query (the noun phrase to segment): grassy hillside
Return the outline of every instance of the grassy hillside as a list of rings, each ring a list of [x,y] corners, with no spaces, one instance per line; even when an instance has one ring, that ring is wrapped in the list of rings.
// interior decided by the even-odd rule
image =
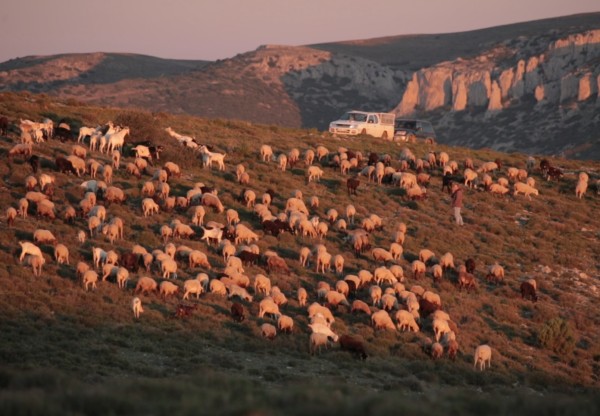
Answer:
[[[127,194],[126,203],[107,206],[108,216],[124,219],[126,237],[111,246],[101,234],[78,244],[76,231],[87,228],[87,219],[77,218],[74,224],[37,218],[32,206],[28,219],[17,218],[13,228],[1,223],[0,261],[5,265],[0,271],[0,414],[8,414],[308,414],[379,414],[486,413],[597,414],[599,405],[598,386],[600,352],[598,328],[600,205],[593,184],[583,199],[574,198],[576,173],[584,169],[596,183],[600,163],[549,159],[567,173],[559,183],[545,181],[537,171],[532,173],[541,194],[529,200],[521,195],[499,198],[482,191],[465,189],[464,228],[453,225],[448,194],[441,192],[441,171],[433,168],[426,201],[409,201],[400,188],[361,181],[357,196],[347,196],[344,175],[322,162],[325,173],[320,183],[306,183],[304,162],[284,172],[258,158],[260,144],[270,144],[277,153],[325,146],[333,153],[341,146],[364,153],[390,154],[395,168],[403,145],[366,137],[336,138],[315,131],[89,106],[73,101],[55,101],[41,95],[1,93],[0,112],[14,122],[20,118],[68,120],[75,130],[111,121],[131,126],[131,141],[148,139],[166,146],[159,162],[176,161],[184,175],[170,180],[171,195],[183,196],[197,181],[216,188],[225,207],[237,210],[243,223],[258,232],[260,251],[273,250],[286,260],[291,273],[266,272],[263,264],[245,267],[249,278],[263,272],[290,300],[281,310],[295,320],[294,332],[268,341],[260,337],[260,324],[274,320],[257,318],[260,296],[244,304],[249,316],[240,324],[230,319],[230,300],[214,294],[203,294],[198,301],[142,295],[145,312],[135,321],[130,306],[136,281],[144,274],[161,281],[159,271],[133,273],[124,291],[113,281],[100,282],[97,290],[85,292],[74,271],[78,261],[92,262],[92,246],[123,253],[137,243],[151,250],[163,247],[158,228],[176,218],[190,224],[189,213],[177,210],[143,218],[140,205],[142,184],[151,179],[152,167],[139,180],[127,174],[123,166],[134,159],[125,155],[112,183]],[[416,284],[440,294],[444,307],[458,327],[459,354],[455,362],[445,358],[434,361],[419,347],[425,337],[433,337],[430,319],[422,319],[420,333],[373,330],[367,315],[350,313],[344,306],[335,311],[334,331],[362,338],[370,357],[362,363],[336,345],[314,358],[308,351],[309,331],[307,313],[295,299],[297,287],[307,288],[310,303],[316,300],[316,282],[323,280],[333,284],[341,277],[303,268],[297,260],[300,247],[324,243],[330,253],[345,256],[345,275],[379,267],[367,253],[356,257],[341,232],[332,227],[324,241],[284,233],[279,239],[264,234],[257,216],[237,199],[245,188],[253,189],[259,197],[268,189],[275,191],[272,212],[282,212],[293,189],[302,190],[305,200],[318,195],[321,205],[310,212],[323,220],[331,207],[343,214],[347,204],[356,206],[358,223],[370,213],[384,218],[384,228],[371,233],[372,246],[389,248],[392,233],[402,221],[408,228],[401,264],[407,289]],[[476,260],[477,291],[459,291],[452,271],[436,284],[430,274],[415,281],[409,265],[425,247],[438,256],[450,250],[459,264],[469,257]],[[55,202],[59,213],[69,204],[75,206],[83,196],[82,179],[56,172],[53,162],[56,156],[70,154],[73,143],[54,141],[34,145],[34,153],[42,157],[42,171],[56,176]],[[19,139],[14,127],[0,139],[1,209],[16,205],[25,193],[25,179],[32,171],[21,156],[8,160],[5,154]],[[41,277],[34,277],[30,268],[18,263],[18,240],[31,240],[34,230],[47,228],[70,249],[70,265],[56,265],[52,245],[40,245],[47,261]],[[499,158],[505,166],[494,178],[504,176],[508,166],[525,167],[526,156],[419,143],[406,145],[420,158],[431,150],[447,152],[454,161],[471,157],[476,165]],[[227,154],[225,172],[201,168],[197,154],[178,145],[163,132],[169,126]],[[213,269],[191,269],[180,261],[177,285],[203,271],[215,279],[225,265],[215,247],[195,240],[177,239],[173,241],[206,252]],[[473,370],[473,350],[484,342],[493,348],[492,368],[483,372]],[[539,302],[521,300],[518,284],[528,277],[537,279]],[[497,260],[506,270],[505,283],[498,286],[485,282],[486,267]],[[544,343],[540,336],[556,317],[566,322],[567,332]],[[243,186],[236,182],[235,166],[242,163],[251,176],[250,184]],[[188,319],[172,317],[178,304],[198,305]],[[207,209],[206,221],[226,222],[225,215]],[[109,163],[108,156],[95,151],[87,157]],[[360,289],[355,298],[368,300],[367,289]]]

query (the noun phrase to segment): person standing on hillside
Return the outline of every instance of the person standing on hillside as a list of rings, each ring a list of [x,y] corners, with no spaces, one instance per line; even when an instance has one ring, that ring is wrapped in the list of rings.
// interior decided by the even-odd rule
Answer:
[[[452,184],[451,204],[456,222],[456,224],[461,226],[465,224],[463,224],[463,220],[461,214],[461,210],[463,203],[463,191],[461,187],[457,182]]]

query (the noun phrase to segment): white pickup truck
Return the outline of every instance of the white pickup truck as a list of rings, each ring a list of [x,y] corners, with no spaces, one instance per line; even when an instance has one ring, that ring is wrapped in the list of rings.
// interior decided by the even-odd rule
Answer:
[[[381,113],[358,111],[352,111],[348,112],[341,116],[339,120],[331,122],[329,126],[329,132],[335,135],[370,135],[375,137],[379,137],[385,140],[391,140],[394,136],[394,128],[395,114],[391,113]]]

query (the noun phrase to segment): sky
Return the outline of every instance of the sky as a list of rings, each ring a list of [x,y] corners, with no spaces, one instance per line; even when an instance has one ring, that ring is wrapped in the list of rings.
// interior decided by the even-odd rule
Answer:
[[[0,62],[30,55],[48,55],[64,53],[112,52],[135,53],[175,59],[214,60],[232,57],[237,54],[253,50],[264,44],[302,45],[408,34],[425,34],[459,32],[553,17],[600,11],[600,0],[296,0],[2,0],[0,11]]]

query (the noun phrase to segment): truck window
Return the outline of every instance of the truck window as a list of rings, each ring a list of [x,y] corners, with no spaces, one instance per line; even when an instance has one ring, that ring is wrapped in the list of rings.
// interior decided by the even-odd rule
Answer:
[[[377,123],[377,117],[373,115],[370,115],[368,118],[367,123]]]

